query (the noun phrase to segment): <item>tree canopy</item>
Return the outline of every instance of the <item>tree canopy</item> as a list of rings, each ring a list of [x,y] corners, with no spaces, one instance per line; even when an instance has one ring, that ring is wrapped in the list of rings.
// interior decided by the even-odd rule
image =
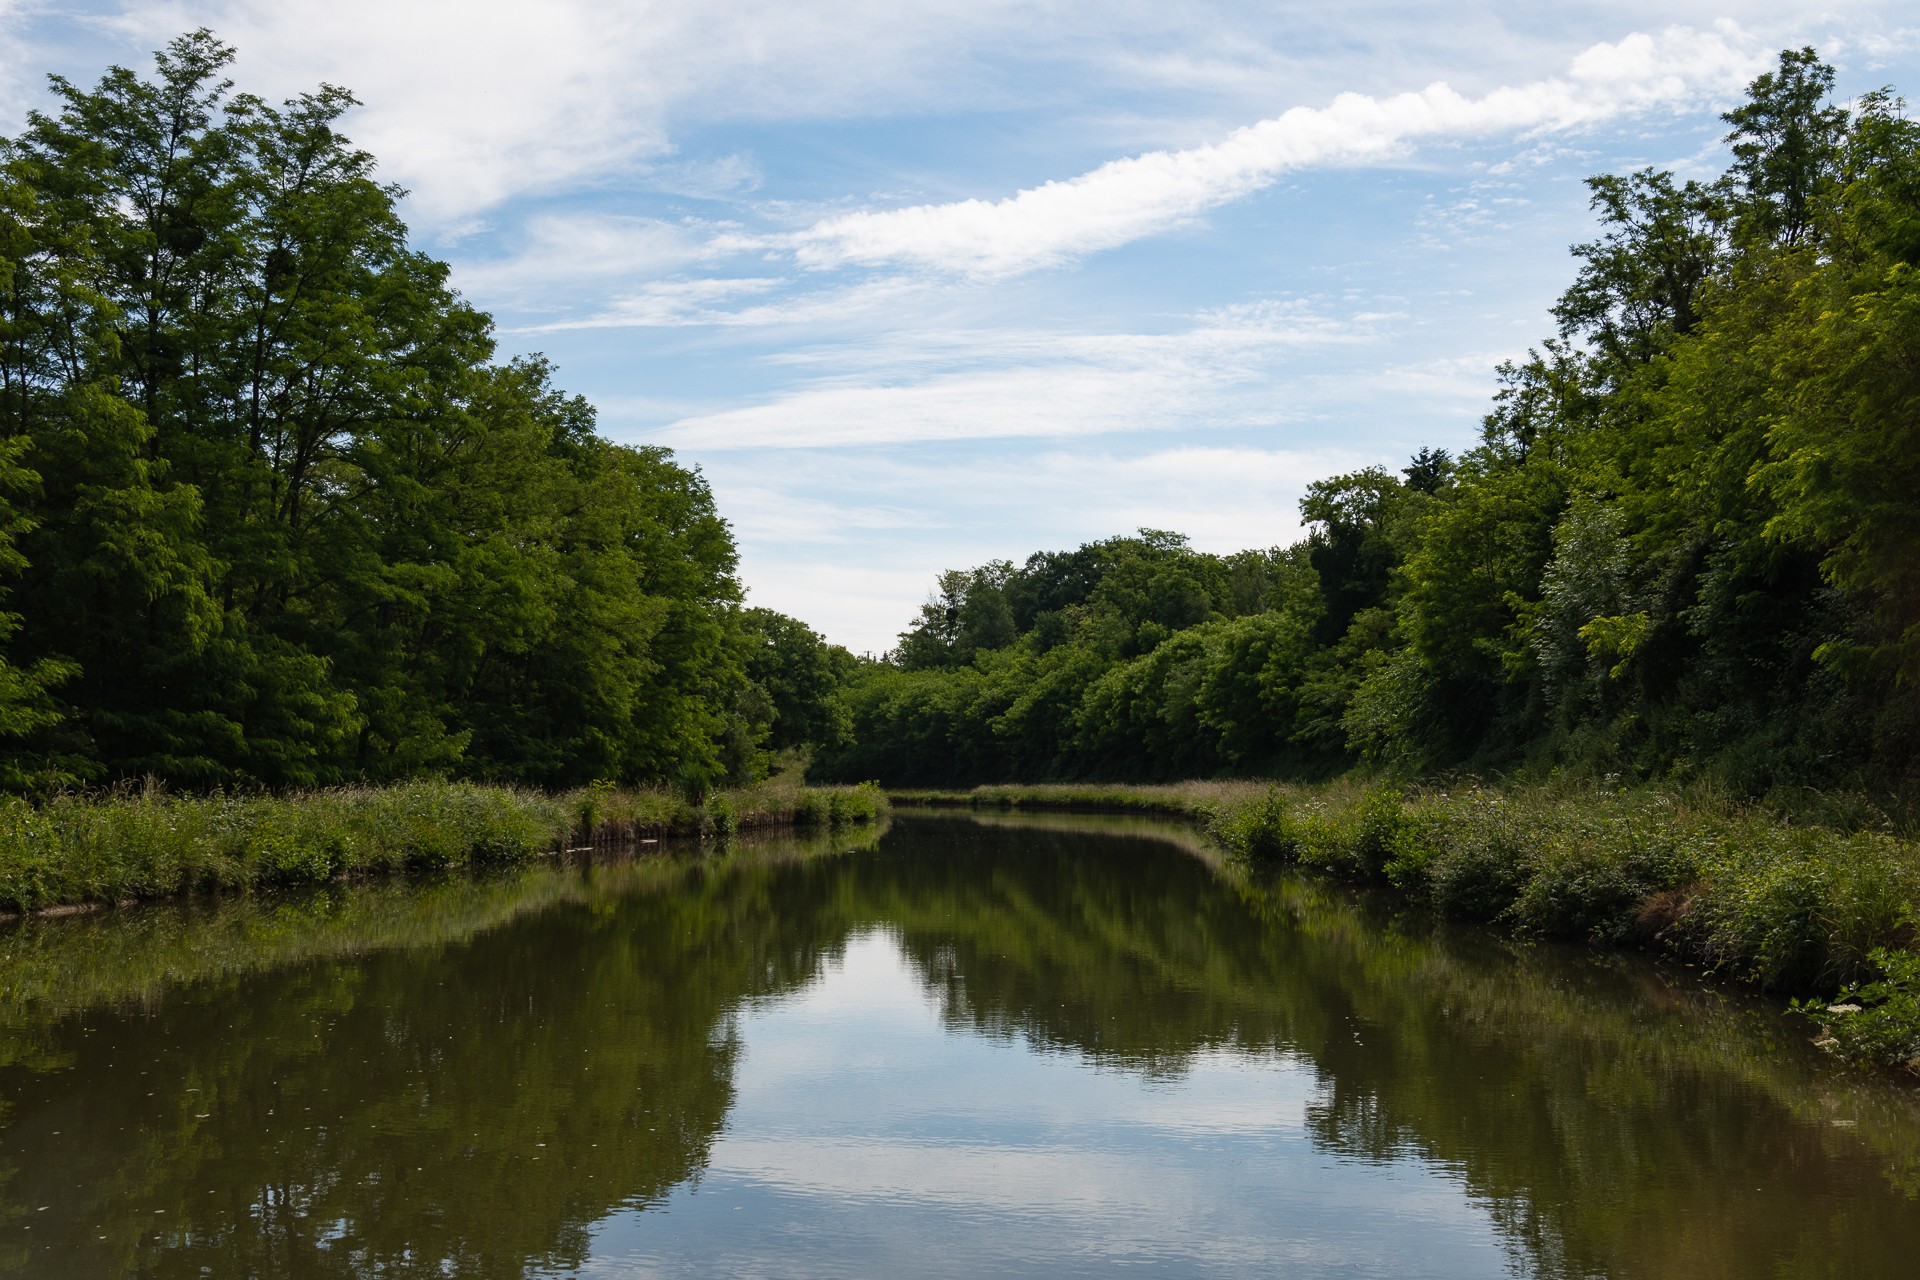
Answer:
[[[820,689],[761,690],[771,620],[742,618],[734,543],[704,480],[659,448],[620,446],[597,435],[591,406],[558,390],[543,359],[496,360],[490,320],[451,289],[446,265],[410,248],[395,190],[339,131],[354,98],[331,85],[276,105],[232,89],[229,48],[203,30],[171,42],[146,78],[116,67],[90,89],[53,77],[53,106],[0,145],[0,742],[11,786],[87,783],[151,774],[180,786],[308,785],[439,772],[561,786],[596,779],[707,782],[758,770],[768,741],[814,731]]]
[[[1479,444],[1458,456],[1424,449],[1397,474],[1379,466],[1313,483],[1300,507],[1310,533],[1296,546],[1224,557],[1196,552],[1176,535],[1151,532],[941,576],[939,592],[890,657],[855,682],[852,744],[827,755],[829,771],[915,783],[1341,770],[1362,762],[1406,770],[1568,766],[1636,776],[1714,777],[1750,794],[1781,787],[1912,787],[1920,737],[1920,133],[1890,91],[1867,95],[1851,112],[1829,101],[1834,76],[1811,49],[1788,50],[1725,118],[1731,165],[1704,184],[1651,170],[1590,180],[1599,236],[1574,248],[1575,276],[1553,313],[1558,329],[1522,361],[1503,367]]]
[[[1294,546],[1216,556],[1160,529],[947,573],[887,658],[862,663],[792,618],[744,606],[731,533],[702,477],[661,449],[612,443],[542,358],[498,359],[490,320],[450,287],[447,266],[410,247],[396,191],[340,131],[353,97],[332,85],[275,105],[232,88],[229,48],[203,30],[171,42],[146,77],[115,67],[90,89],[54,77],[52,105],[0,146],[0,786],[27,790],[153,775],[179,787],[303,786],[441,773],[563,787],[600,779],[705,785],[757,776],[775,751],[812,751],[821,776],[906,783],[1271,772],[1320,776],[1362,764],[1410,771],[1564,765],[1638,776],[1715,777],[1750,793],[1783,786],[1912,787],[1920,734],[1920,130],[1889,90],[1835,106],[1832,73],[1811,49],[1788,50],[1727,117],[1728,170],[1708,183],[1653,170],[1590,179],[1597,224],[1538,348],[1500,370],[1478,444],[1315,481],[1300,504],[1308,535]]]

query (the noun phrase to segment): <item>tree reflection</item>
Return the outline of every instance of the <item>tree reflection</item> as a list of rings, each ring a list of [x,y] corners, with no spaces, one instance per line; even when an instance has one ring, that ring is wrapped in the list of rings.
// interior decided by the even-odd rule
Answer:
[[[1348,1160],[1420,1159],[1452,1170],[1496,1222],[1522,1271],[1545,1275],[1877,1274],[1920,1250],[1920,1123],[1906,1094],[1828,1075],[1770,1012],[1636,962],[1506,943],[1397,914],[1391,904],[1299,879],[1257,879],[1182,853],[1152,833],[908,819],[873,848],[782,846],[424,885],[357,886],[320,897],[37,924],[3,938],[9,997],[0,1008],[1,1268],[30,1275],[514,1276],[584,1264],[594,1223],[698,1177],[731,1106],[742,1008],[803,988],[861,932],[885,927],[957,1032],[1026,1041],[1130,1072],[1177,1080],[1201,1053],[1290,1058],[1320,1081],[1307,1121],[1316,1144]]]

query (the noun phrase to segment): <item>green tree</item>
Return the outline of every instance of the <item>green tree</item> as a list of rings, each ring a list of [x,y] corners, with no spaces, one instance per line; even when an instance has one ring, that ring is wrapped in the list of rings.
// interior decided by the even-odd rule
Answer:
[[[767,608],[748,608],[741,613],[745,677],[765,693],[771,717],[768,747],[778,750],[814,745],[835,746],[845,742],[852,725],[844,694],[857,662],[845,648],[830,644],[802,622]]]
[[[1735,158],[1728,177],[1737,196],[1738,231],[1746,240],[1794,248],[1815,234],[1818,202],[1836,173],[1848,124],[1846,110],[1828,103],[1835,75],[1810,47],[1782,51],[1777,68],[1756,78],[1749,87],[1747,101],[1722,117],[1733,128],[1725,138]]]
[[[290,785],[450,771],[557,785],[602,778],[710,780],[754,769],[767,722],[743,670],[734,544],[703,480],[657,449],[618,447],[596,436],[591,407],[556,390],[544,360],[496,363],[490,320],[450,289],[447,266],[409,248],[397,196],[339,130],[353,97],[330,85],[275,106],[230,89],[230,49],[203,30],[171,42],[148,80],[115,67],[91,90],[54,79],[55,112],[35,114],[0,150],[0,427],[34,484],[23,489],[10,661],[18,670],[63,673],[61,719],[36,721],[30,748],[96,779],[150,773],[184,785]]]

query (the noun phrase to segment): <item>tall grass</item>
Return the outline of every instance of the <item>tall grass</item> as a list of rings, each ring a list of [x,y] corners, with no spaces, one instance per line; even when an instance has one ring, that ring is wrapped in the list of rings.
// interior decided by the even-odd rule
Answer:
[[[616,843],[677,834],[719,834],[775,827],[827,828],[875,821],[888,810],[887,796],[875,785],[808,787],[781,778],[752,788],[714,792],[698,804],[681,793],[664,788],[621,790],[596,785],[568,795],[575,812],[577,836],[590,844]]]
[[[1820,1043],[1841,1056],[1920,1069],[1920,958],[1916,958],[1916,905],[1920,903],[1920,844],[1885,833],[1791,824],[1774,815],[1709,796],[1547,786],[1395,789],[1345,781],[1313,787],[1240,782],[1147,787],[997,787],[962,793],[896,793],[894,798],[1004,808],[1150,809],[1195,817],[1230,852],[1256,862],[1304,867],[1353,881],[1386,883],[1442,914],[1483,922],[1532,936],[1649,947],[1713,972],[1774,991],[1840,994],[1795,1005],[1821,1025]]]
[[[1200,816],[1218,807],[1264,796],[1274,785],[1264,781],[1195,781],[1166,784],[1086,784],[986,785],[963,791],[931,789],[890,789],[886,794],[896,803],[936,807],[964,807],[982,809],[1055,810],[1073,812],[1150,813]]]
[[[320,883],[353,875],[513,863],[587,844],[603,845],[666,835],[726,835],[738,830],[779,826],[835,826],[876,819],[887,802],[876,787],[806,788],[790,784],[714,793],[698,804],[665,791],[623,791],[599,786],[561,795],[470,783],[421,781],[389,787],[339,789],[281,796],[247,795],[177,796],[150,787],[39,800],[0,795],[0,912],[27,912],[74,905],[161,897],[186,892]]]
[[[271,894],[231,893],[62,919],[27,916],[0,926],[0,1068],[13,1061],[9,1049],[33,1044],[31,1028],[44,1018],[110,1002],[151,1004],[179,984],[265,971],[297,963],[462,942],[518,918],[563,903],[597,905],[683,883],[690,873],[684,845],[678,857],[632,857],[509,866],[486,874],[452,874],[396,880],[366,878]],[[882,821],[851,828],[775,829],[735,841],[697,861],[703,877],[873,848],[886,828]]]

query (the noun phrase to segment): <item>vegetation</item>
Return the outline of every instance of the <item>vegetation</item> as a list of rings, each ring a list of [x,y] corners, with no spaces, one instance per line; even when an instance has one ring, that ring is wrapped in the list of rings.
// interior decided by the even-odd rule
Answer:
[[[1790,991],[1859,989],[1808,1009],[1829,1025],[1825,1043],[1852,1056],[1920,1062],[1920,971],[1909,962],[1920,879],[1920,746],[1920,131],[1889,91],[1866,95],[1851,112],[1829,102],[1833,73],[1808,49],[1787,51],[1726,118],[1732,166],[1708,184],[1652,170],[1589,180],[1600,236],[1575,248],[1576,276],[1555,309],[1559,332],[1505,368],[1478,445],[1457,458],[1426,448],[1396,474],[1378,466],[1313,483],[1301,505],[1309,536],[1291,547],[1212,556],[1161,530],[946,574],[892,655],[855,673],[850,739],[820,752],[821,773],[909,788],[1057,782],[1064,790],[1015,792],[1024,803],[1202,808],[1223,840],[1244,852],[1394,884],[1448,912],[1544,935],[1651,941],[1719,970]],[[1413,789],[1087,791],[1070,783],[1260,775],[1321,781],[1359,772]],[[1412,784],[1493,775],[1501,789]]]
[[[711,794],[700,804],[668,789],[625,791],[601,785],[559,795],[496,786],[423,780],[380,788],[352,788],[302,794],[183,796],[147,789],[39,801],[0,796],[0,913],[157,897],[193,891],[316,884],[360,875],[515,863],[574,847],[576,840],[612,844],[648,837],[718,834],[778,826],[836,827],[883,817],[887,802],[875,787],[804,788],[785,781]]]
[[[1651,170],[1590,180],[1601,234],[1574,250],[1579,269],[1555,311],[1560,331],[1522,362],[1505,367],[1479,444],[1459,457],[1424,449],[1398,474],[1377,466],[1313,483],[1300,507],[1310,534],[1295,546],[1223,556],[1197,552],[1178,534],[1153,531],[947,574],[888,660],[860,670],[851,691],[852,739],[818,758],[826,775],[909,786],[1240,775],[1331,777],[1361,764],[1403,776],[1521,771],[1693,782],[1790,806],[1813,790],[1869,795],[1899,823],[1911,824],[1920,764],[1920,291],[1920,128],[1889,93],[1867,95],[1852,113],[1826,103],[1833,73],[1806,50],[1788,52],[1727,118],[1733,166],[1705,185]]]
[[[706,872],[875,845],[887,827],[884,821],[843,828],[770,826],[716,850],[676,848],[673,854],[647,858],[525,862],[407,879],[404,883],[372,877],[290,888],[270,894],[225,894],[59,918],[25,916],[0,924],[0,1046],[19,1024],[105,1005],[154,1005],[182,985],[215,983],[323,960],[350,960],[377,952],[427,949],[465,942],[479,934],[559,906],[683,879],[696,867]],[[0,1048],[0,1066],[19,1057]]]
[[[514,861],[579,840],[875,817],[878,792],[762,784],[778,752],[829,779],[914,786],[1374,773],[1403,780],[1509,772],[1511,788],[1095,791],[1075,802],[1204,810],[1223,841],[1248,853],[1393,883],[1447,911],[1547,935],[1652,940],[1729,973],[1801,991],[1854,984],[1826,1039],[1845,1052],[1899,1060],[1915,1019],[1913,806],[1920,778],[1920,131],[1889,92],[1834,107],[1831,73],[1810,50],[1788,51],[1727,117],[1732,166],[1711,184],[1650,170],[1590,180],[1601,227],[1555,311],[1559,331],[1502,377],[1478,447],[1317,481],[1300,506],[1310,534],[1295,546],[1211,556],[1160,530],[948,573],[886,661],[860,663],[792,618],[743,606],[731,534],[702,478],[659,449],[612,444],[539,358],[497,362],[489,320],[449,288],[446,266],[409,248],[392,189],[337,130],[353,98],[330,86],[274,106],[221,79],[233,53],[201,31],[163,50],[150,80],[116,67],[91,90],[54,78],[55,108],[0,145],[0,791],[0,907],[22,910],[224,886],[317,882],[367,871]],[[1759,806],[1664,800],[1642,783]],[[1818,811],[1830,829],[1767,820]]]
[[[1828,991],[1858,983],[1837,998],[1795,1004],[1822,1025],[1821,1045],[1842,1056],[1920,1071],[1920,960],[1905,949],[1917,941],[1912,903],[1920,902],[1920,859],[1912,842],[1881,833],[1788,825],[1762,810],[1650,788],[1634,792],[1573,787],[1401,788],[1348,782],[1327,786],[1286,786],[1245,782],[1139,786],[999,786],[964,792],[898,792],[898,801],[995,809],[1066,809],[1177,814],[1199,820],[1227,850],[1257,864],[1298,866],[1358,883],[1390,885],[1438,914],[1492,924],[1522,935],[1646,947],[1726,977],[1780,992]]]
[[[447,266],[409,248],[393,189],[338,131],[353,98],[331,86],[273,106],[220,78],[233,53],[204,31],[173,41],[148,80],[116,67],[90,90],[54,77],[55,108],[0,145],[0,787],[29,792],[152,776],[175,788],[307,788],[449,776],[563,790],[593,782],[747,785],[764,773],[769,752],[840,732],[828,685],[850,659],[789,618],[741,607],[734,543],[704,480],[658,448],[618,446],[595,434],[592,408],[555,388],[544,360],[495,361],[490,319],[449,288]]]

